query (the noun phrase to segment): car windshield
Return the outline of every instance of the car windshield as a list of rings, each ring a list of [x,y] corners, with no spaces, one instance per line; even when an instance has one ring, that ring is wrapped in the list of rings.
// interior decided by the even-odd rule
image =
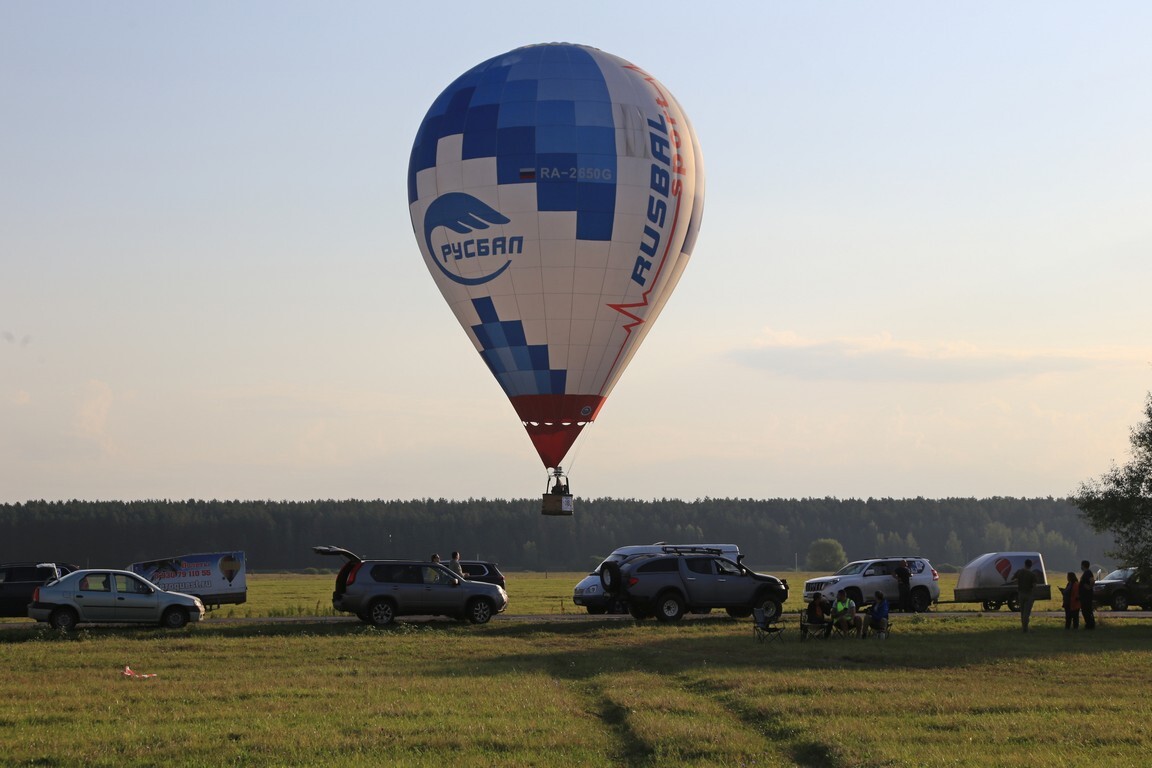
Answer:
[[[869,563],[867,562],[858,562],[854,563],[850,563],[839,570],[834,575],[838,576],[851,575],[855,575],[861,573]]]
[[[1122,581],[1127,580],[1131,574],[1133,569],[1127,568],[1121,568],[1109,573],[1103,580],[1115,580]]]

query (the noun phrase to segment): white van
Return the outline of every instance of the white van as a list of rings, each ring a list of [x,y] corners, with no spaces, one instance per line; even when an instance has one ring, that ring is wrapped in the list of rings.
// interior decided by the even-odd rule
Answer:
[[[600,579],[600,572],[606,562],[622,562],[637,555],[650,555],[674,552],[703,552],[720,555],[738,563],[742,557],[736,544],[668,544],[663,541],[650,545],[633,545],[621,547],[615,550],[597,566],[595,570],[578,583],[574,588],[573,601],[577,606],[585,607],[590,614],[618,613],[627,613],[627,605],[618,597],[611,599],[604,594]]]

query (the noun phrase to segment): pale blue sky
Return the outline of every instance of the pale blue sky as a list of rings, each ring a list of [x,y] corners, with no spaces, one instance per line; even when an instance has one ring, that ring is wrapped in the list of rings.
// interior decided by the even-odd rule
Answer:
[[[1152,5],[1143,2],[657,3],[439,3],[8,3],[0,7],[0,499],[524,497],[545,489],[543,469],[512,408],[448,310],[421,261],[407,216],[405,174],[414,133],[433,98],[460,73],[491,56],[528,43],[564,41],[593,45],[644,67],[671,89],[691,117],[703,148],[708,184],[702,235],[678,290],[601,413],[566,460],[576,494],[590,497],[1059,496],[1126,456],[1127,437],[1152,386],[1152,152]]]

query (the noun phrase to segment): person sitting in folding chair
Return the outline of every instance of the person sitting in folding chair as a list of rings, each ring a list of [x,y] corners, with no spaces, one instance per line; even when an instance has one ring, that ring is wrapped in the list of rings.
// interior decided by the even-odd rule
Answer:
[[[862,619],[856,612],[856,605],[854,601],[847,597],[846,591],[842,589],[837,592],[831,615],[833,625],[839,634],[846,636],[851,632],[859,636],[862,626]]]
[[[871,633],[875,633],[877,637],[882,638],[886,637],[889,629],[889,604],[882,591],[876,591],[875,596],[875,602],[867,610],[868,618],[864,625],[864,632],[861,637],[866,637]]]
[[[782,635],[784,630],[784,626],[768,619],[764,610],[760,608],[753,609],[753,625],[754,637],[761,642],[779,639]]]
[[[820,636],[826,639],[831,634],[833,626],[829,616],[831,607],[821,595],[816,595],[804,610],[801,631],[801,640],[814,636]]]

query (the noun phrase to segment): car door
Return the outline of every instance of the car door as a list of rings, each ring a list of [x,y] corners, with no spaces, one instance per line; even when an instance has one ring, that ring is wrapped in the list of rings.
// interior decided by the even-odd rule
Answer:
[[[78,610],[80,621],[90,621],[94,622],[109,621],[116,621],[116,603],[112,585],[112,573],[93,571],[86,574],[78,580],[76,590],[73,594],[73,603]]]
[[[391,563],[374,566],[372,570],[373,578],[382,586],[373,592],[390,596],[396,604],[398,615],[424,613],[424,597],[423,582],[420,565],[413,563]]]
[[[156,623],[160,621],[159,608],[159,595],[157,591],[138,578],[128,574],[113,574],[112,582],[114,590],[114,621],[145,623]]]
[[[682,575],[688,599],[689,604],[696,607],[711,606],[715,604],[718,596],[720,578],[715,565],[715,558],[706,556],[691,556],[682,558],[681,565]]]
[[[862,575],[861,589],[862,593],[862,602],[871,603],[875,601],[874,595],[878,591],[883,592],[886,598],[898,602],[898,582],[895,572],[901,561],[891,560],[889,561],[878,561],[866,567]]]
[[[763,586],[763,582],[756,580],[748,569],[726,558],[718,557],[713,559],[717,575],[717,590],[714,607],[742,607],[751,605],[756,596],[757,591]]]
[[[420,566],[423,589],[421,601],[424,607],[420,612],[435,615],[453,615],[462,613],[464,607],[462,603],[466,593],[458,587],[458,577],[448,569],[430,564]]]

